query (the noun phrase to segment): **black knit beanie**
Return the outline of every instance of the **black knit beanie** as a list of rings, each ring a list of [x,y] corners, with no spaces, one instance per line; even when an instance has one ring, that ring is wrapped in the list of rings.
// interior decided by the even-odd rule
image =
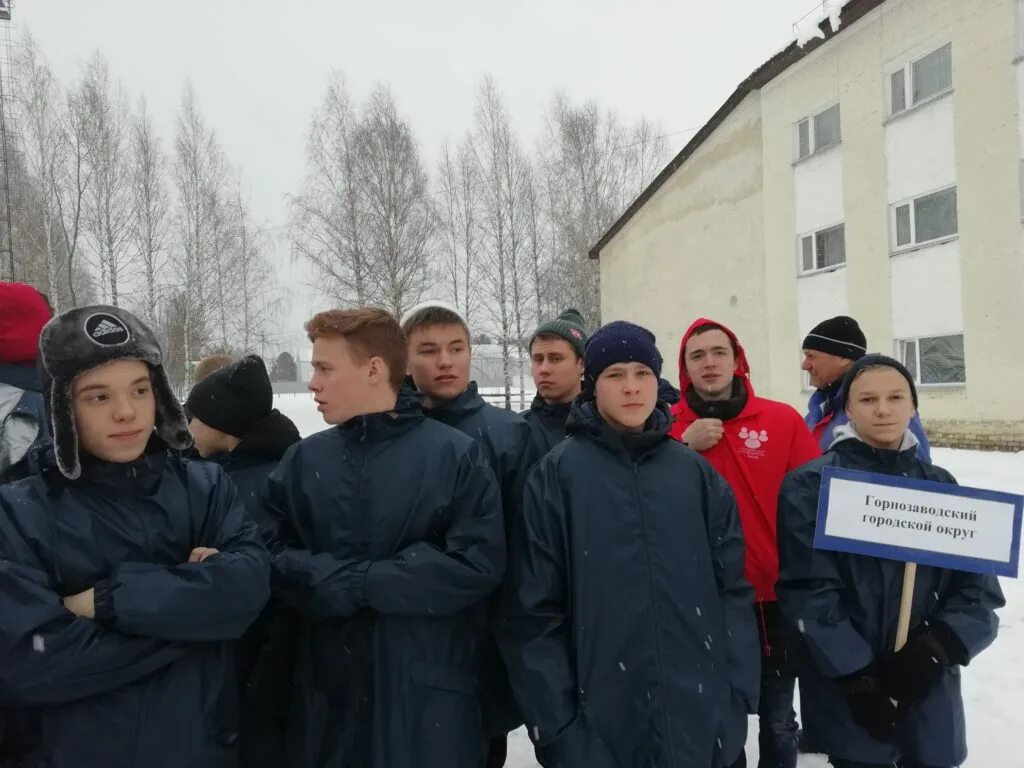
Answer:
[[[865,336],[856,320],[847,316],[838,316],[826,320],[815,326],[806,337],[803,342],[802,349],[813,350],[856,361],[867,353],[867,344]]]
[[[872,353],[861,357],[847,370],[842,382],[842,390],[848,398],[852,383],[864,369],[872,367],[886,367],[894,369],[907,380],[915,409],[918,407],[918,394],[913,377],[905,366],[893,358],[884,355]]]
[[[216,430],[238,438],[244,437],[255,424],[270,414],[273,408],[273,391],[264,361],[259,356],[250,355],[234,363],[217,370],[193,386],[186,402],[187,411],[200,421]]]
[[[657,347],[655,335],[645,328],[625,321],[614,321],[598,329],[587,344],[585,352],[585,380],[592,385],[608,367],[619,363],[636,362],[647,365],[654,372],[655,376],[660,377],[662,368],[662,357]]]

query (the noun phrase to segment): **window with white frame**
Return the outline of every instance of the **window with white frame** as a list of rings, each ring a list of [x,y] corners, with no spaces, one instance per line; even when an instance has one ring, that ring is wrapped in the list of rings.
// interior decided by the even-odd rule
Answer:
[[[914,378],[916,383],[922,385],[966,384],[966,369],[964,351],[964,338],[962,334],[939,336],[921,337],[896,340],[896,348],[897,358],[905,365]]]
[[[948,43],[938,49],[909,63],[889,75],[890,115],[896,115],[916,105],[952,88],[952,45]]]
[[[892,206],[892,227],[894,251],[915,247],[955,236],[958,232],[957,197],[956,186],[896,204]]]
[[[797,124],[797,159],[802,159],[837,143],[841,140],[840,109],[839,103],[801,120]]]
[[[845,264],[845,233],[843,224],[834,226],[803,235],[798,238],[799,258],[799,274],[806,274],[840,266]]]

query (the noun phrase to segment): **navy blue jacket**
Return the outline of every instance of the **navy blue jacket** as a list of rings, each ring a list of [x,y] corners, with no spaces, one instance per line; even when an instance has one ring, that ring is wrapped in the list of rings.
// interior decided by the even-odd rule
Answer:
[[[572,403],[548,403],[538,394],[534,399],[529,410],[523,413],[523,417],[530,429],[530,450],[536,462],[566,437],[566,427]]]
[[[507,541],[514,519],[520,514],[523,488],[527,472],[540,457],[531,439],[531,430],[521,415],[486,403],[479,394],[477,384],[472,381],[466,391],[458,397],[426,411],[427,416],[455,428],[475,440],[480,446],[500,485],[504,525]],[[517,728],[523,721],[513,696],[506,669],[496,641],[492,639],[481,652],[485,730],[489,736],[501,736]],[[498,620],[496,602],[491,605],[492,629]]]
[[[790,620],[801,625],[808,663],[800,675],[803,730],[810,750],[862,763],[889,764],[905,756],[924,765],[945,766],[960,765],[966,757],[966,739],[959,667],[949,667],[928,695],[908,712],[893,743],[879,743],[853,722],[843,691],[835,679],[855,673],[893,653],[901,600],[904,563],[813,548],[822,467],[832,466],[955,484],[951,474],[916,457],[916,441],[907,439],[901,451],[876,450],[853,436],[836,444],[828,453],[787,475],[780,492],[778,525],[781,573],[776,587],[780,608]],[[910,631],[925,621],[943,621],[962,642],[969,660],[989,645],[996,636],[998,620],[994,610],[1005,603],[997,578],[918,565]]]
[[[240,763],[247,768],[277,768],[286,764],[285,737],[291,697],[291,680],[294,667],[297,615],[279,601],[272,599],[238,644],[236,664],[241,694],[242,728],[240,743]],[[209,460],[219,464],[235,484],[247,512],[266,534],[274,528],[266,507],[267,489],[270,476],[289,447],[302,438],[292,421],[275,409],[265,418],[254,425],[232,452],[210,456]]]
[[[569,436],[538,463],[528,478],[521,524],[515,528],[505,601],[506,618],[501,637],[514,688],[542,764],[551,768],[593,768],[722,766],[732,764],[745,742],[748,714],[756,710],[760,679],[760,646],[752,610],[753,590],[744,577],[744,542],[733,492],[702,457],[667,435],[671,419],[664,404],[653,415],[646,434],[626,438],[603,423],[593,402],[576,401],[570,421]]]
[[[233,666],[233,645],[258,614],[268,597],[268,556],[257,530],[222,471],[209,463],[185,461],[156,444],[144,457],[127,465],[84,459],[82,479],[68,482],[56,469],[51,451],[38,475],[0,488],[0,659],[0,704],[36,712],[42,724],[42,762],[49,767],[168,768],[185,765],[215,768],[237,765],[238,711]],[[64,608],[61,598],[94,588],[96,620],[78,618]],[[221,550],[202,563],[187,564],[192,549],[200,546]]]
[[[298,647],[296,699],[289,736],[293,751],[287,764],[301,767],[349,765],[376,768],[478,768],[483,758],[484,742],[477,677],[479,647],[485,636],[486,602],[500,582],[504,570],[505,546],[498,485],[477,444],[455,430],[424,417],[417,398],[403,391],[394,412],[362,416],[309,437],[290,449],[270,479],[269,507],[280,525],[272,549],[273,593],[300,612],[303,619]]]

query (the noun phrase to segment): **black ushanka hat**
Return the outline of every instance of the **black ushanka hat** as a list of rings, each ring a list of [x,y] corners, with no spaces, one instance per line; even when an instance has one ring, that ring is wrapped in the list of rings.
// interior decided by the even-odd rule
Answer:
[[[149,365],[156,408],[156,432],[170,448],[181,450],[188,448],[192,442],[183,410],[174,394],[162,361],[162,353],[156,337],[144,323],[132,314],[121,308],[99,305],[72,309],[52,319],[42,330],[39,343],[42,364],[50,382],[44,393],[52,424],[54,449],[59,470],[69,479],[77,479],[81,473],[78,438],[72,404],[72,386],[76,376],[116,360],[138,360]]]

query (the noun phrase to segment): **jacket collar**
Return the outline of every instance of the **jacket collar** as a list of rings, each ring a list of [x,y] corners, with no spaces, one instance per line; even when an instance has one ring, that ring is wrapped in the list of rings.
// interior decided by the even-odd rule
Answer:
[[[549,403],[538,394],[533,399],[530,410],[539,416],[543,421],[552,423],[564,425],[569,417],[573,403]]]
[[[485,402],[479,394],[476,381],[470,383],[465,391],[451,400],[439,403],[434,406],[425,410],[427,415],[449,425],[457,424],[479,411],[485,406]]]
[[[919,440],[908,428],[898,449],[881,449],[873,447],[863,441],[853,423],[848,423],[836,428],[829,450],[848,456],[857,465],[869,469],[878,469],[891,472],[904,471],[916,461]]]
[[[595,401],[582,395],[573,402],[566,427],[568,435],[576,435],[592,441],[612,453],[628,456],[635,461],[649,453],[669,439],[668,434],[672,421],[667,404],[659,401],[641,433],[626,433],[615,430],[601,417]]]
[[[381,442],[392,439],[421,423],[424,417],[422,399],[418,393],[404,385],[399,391],[395,407],[391,411],[366,414],[354,417],[336,427],[347,439],[361,443]]]

